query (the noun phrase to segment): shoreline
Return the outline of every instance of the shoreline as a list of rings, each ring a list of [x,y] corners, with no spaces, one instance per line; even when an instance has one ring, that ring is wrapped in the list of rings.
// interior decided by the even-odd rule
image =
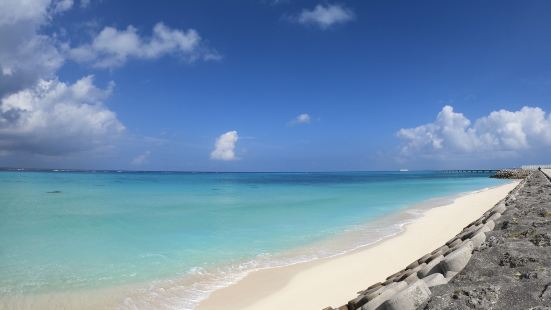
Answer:
[[[354,297],[356,292],[402,269],[413,260],[433,250],[447,241],[471,222],[476,219],[506,196],[520,181],[513,181],[505,184],[476,191],[445,197],[436,197],[420,205],[415,205],[399,212],[403,216],[409,212],[411,219],[401,223],[400,231],[367,244],[339,254],[306,262],[285,266],[254,270],[237,282],[213,292],[209,297],[202,301],[196,309],[202,310],[219,309],[270,309],[293,308],[320,309],[330,306],[337,306]],[[418,216],[411,215],[411,210],[421,211]],[[475,206],[468,209],[469,212],[464,212],[467,206]],[[369,266],[378,266],[375,270]]]
[[[257,257],[220,270],[198,270],[198,276],[208,275],[207,282],[200,281],[190,286],[190,276],[161,279],[153,281],[126,284],[99,288],[15,296],[0,298],[0,308],[4,305],[8,308],[29,308],[29,305],[38,306],[44,309],[54,309],[58,306],[69,305],[83,309],[112,308],[128,309],[153,306],[161,309],[201,309],[212,296],[240,284],[250,276],[273,270],[292,270],[297,273],[307,266],[349,255],[372,247],[403,234],[405,227],[420,219],[427,211],[447,205],[461,197],[475,194],[496,188],[510,183],[442,196],[437,196],[415,203],[371,221],[353,226],[334,235],[304,246],[296,248],[277,256]],[[255,300],[283,287],[288,279],[274,276],[268,280],[273,286],[266,287],[264,292],[255,291],[255,294],[243,294],[240,299],[247,304],[253,304]],[[234,309],[242,309],[241,302]],[[239,269],[243,265],[246,269]]]

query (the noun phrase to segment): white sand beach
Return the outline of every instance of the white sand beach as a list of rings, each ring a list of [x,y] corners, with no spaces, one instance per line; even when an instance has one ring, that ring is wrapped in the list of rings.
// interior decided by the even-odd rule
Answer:
[[[375,244],[336,257],[284,267],[261,270],[252,273],[234,285],[216,291],[198,306],[199,310],[224,309],[268,310],[285,309],[321,309],[328,306],[340,306],[356,296],[356,292],[364,289],[373,284],[402,269],[413,261],[442,245],[506,196],[519,182],[515,181],[507,184],[458,197],[452,203],[427,210],[420,218],[405,227],[404,232]]]

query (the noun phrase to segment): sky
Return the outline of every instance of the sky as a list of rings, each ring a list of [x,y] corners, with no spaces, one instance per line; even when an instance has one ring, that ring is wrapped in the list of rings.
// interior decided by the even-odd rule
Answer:
[[[0,167],[205,171],[310,171],[493,168],[514,167],[527,163],[551,163],[551,63],[551,1],[327,1],[263,0],[220,1],[0,0]]]

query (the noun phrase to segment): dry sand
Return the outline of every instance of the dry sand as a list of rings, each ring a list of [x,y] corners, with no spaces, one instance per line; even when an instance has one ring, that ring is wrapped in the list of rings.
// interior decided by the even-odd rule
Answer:
[[[252,273],[234,285],[216,291],[206,300],[199,305],[198,310],[230,310],[234,309],[253,310],[307,309],[318,310],[328,306],[340,306],[356,296],[356,292],[366,288],[371,285],[402,269],[413,261],[439,247],[458,233],[471,222],[477,219],[485,212],[506,196],[519,182],[513,182],[507,184],[458,197],[452,203],[428,210],[416,221],[406,226],[404,232],[373,245],[336,257],[284,267],[261,270]]]

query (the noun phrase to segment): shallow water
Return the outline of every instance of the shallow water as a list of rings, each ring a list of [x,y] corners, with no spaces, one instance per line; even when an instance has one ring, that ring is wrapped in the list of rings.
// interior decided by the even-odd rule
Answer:
[[[309,260],[342,252],[396,232],[401,222],[374,225],[376,220],[432,198],[452,195],[502,184],[501,180],[490,179],[484,174],[449,174],[434,172],[276,173],[160,173],[74,172],[12,172],[0,172],[0,299],[25,298],[62,292],[78,292],[135,285],[140,288],[120,296],[120,308],[153,303],[169,309],[189,309],[214,289],[236,280],[251,270]],[[344,232],[357,232],[354,238],[342,238],[328,246]]]

